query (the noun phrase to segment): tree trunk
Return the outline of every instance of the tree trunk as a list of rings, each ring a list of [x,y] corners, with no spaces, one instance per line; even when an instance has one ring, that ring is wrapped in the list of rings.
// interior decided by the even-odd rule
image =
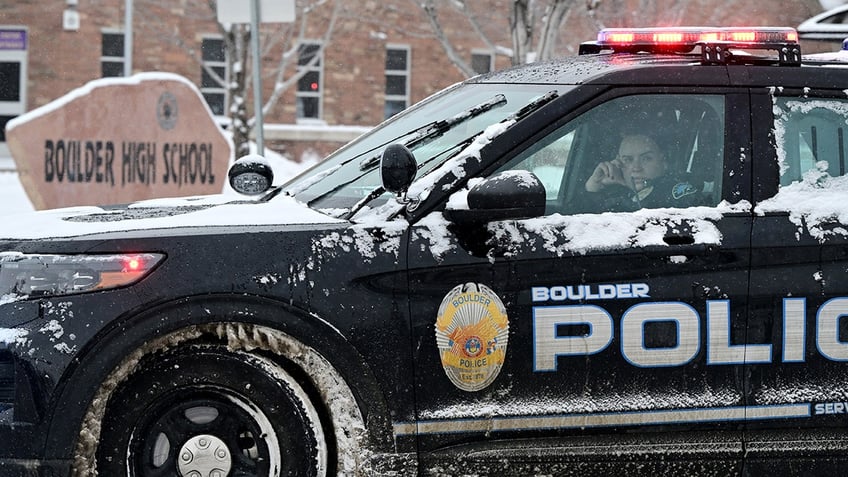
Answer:
[[[531,48],[533,33],[533,22],[532,13],[529,7],[530,0],[514,0],[512,5],[511,24],[511,30],[513,42],[513,50],[512,65],[522,64],[527,62],[527,55]]]
[[[227,60],[231,78],[227,85],[229,101],[227,112],[231,120],[231,128],[234,146],[234,153],[236,160],[250,153],[250,130],[247,106],[245,98],[247,89],[247,74],[245,66],[250,38],[250,32],[246,25],[233,26],[226,38],[229,54]],[[256,151],[261,154],[265,151]]]
[[[540,41],[537,53],[537,60],[545,60],[553,57],[556,47],[556,42],[562,26],[571,10],[574,0],[555,0],[546,10]]]

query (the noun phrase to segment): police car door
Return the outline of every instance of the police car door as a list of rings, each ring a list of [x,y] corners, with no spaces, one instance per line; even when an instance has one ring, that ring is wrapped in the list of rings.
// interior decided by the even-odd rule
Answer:
[[[602,98],[575,114],[566,98],[541,111],[538,129],[521,139],[507,131],[482,151],[484,163],[494,156],[491,172],[527,171],[539,178],[546,188],[547,210],[537,218],[483,222],[444,219],[451,211],[429,213],[412,227],[409,263],[418,421],[396,424],[397,435],[418,435],[423,464],[452,461],[451,471],[470,472],[507,465],[511,472],[531,472],[540,461],[555,466],[577,461],[659,462],[670,457],[680,463],[709,459],[727,476],[739,470],[745,398],[741,359],[730,343],[741,338],[745,324],[751,209],[740,206],[747,197],[745,162],[737,159],[748,148],[746,115],[726,113],[747,109],[747,96],[716,93],[692,95],[675,89],[649,95],[635,88],[629,94]],[[670,201],[666,209],[645,209],[623,189],[625,210],[586,212],[585,183],[599,162],[615,159],[623,130],[637,124],[676,134],[665,139],[674,181],[640,178]],[[446,209],[468,207],[473,193],[466,190],[453,195]],[[702,207],[679,207],[696,198]],[[528,455],[527,444],[537,449]]]
[[[848,263],[848,223],[844,211],[848,162],[848,104],[844,91],[823,89],[805,82],[806,88],[756,89],[751,100],[767,118],[774,114],[774,122],[760,121],[754,134],[761,154],[755,158],[755,176],[759,182],[752,239],[751,314],[750,342],[759,344],[756,359],[749,360],[753,388],[751,404],[761,410],[761,419],[750,421],[748,428],[752,472],[808,473],[812,475],[826,475],[845,471],[845,428],[848,424],[848,319],[848,282],[844,279]],[[836,69],[816,68],[818,83],[843,84],[845,76]],[[792,84],[791,71],[773,80],[781,84]]]

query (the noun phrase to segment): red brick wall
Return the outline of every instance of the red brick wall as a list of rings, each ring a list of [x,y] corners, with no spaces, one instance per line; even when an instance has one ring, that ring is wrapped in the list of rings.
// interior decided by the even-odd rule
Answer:
[[[411,50],[411,102],[416,102],[465,77],[449,62],[441,46],[433,37],[426,17],[409,0],[343,0],[344,9],[324,58],[323,118],[328,124],[375,125],[383,120],[385,50],[388,44],[410,45]],[[123,30],[125,0],[79,0],[80,31],[62,31],[62,13],[66,6],[63,0],[38,1],[16,0],[0,2],[0,25],[25,26],[29,29],[29,73],[27,106],[32,110],[100,76],[101,29]],[[584,2],[578,2],[561,33],[558,52],[573,54],[581,41],[593,39],[599,26],[647,26],[653,24],[702,24],[707,22],[738,26],[743,24],[793,26],[821,10],[817,0],[796,0],[781,2],[779,9],[761,0],[725,1],[689,1],[684,8],[670,9],[664,5],[681,2],[634,0],[605,0],[594,17],[582,12]],[[133,71],[166,71],[183,75],[196,84],[200,83],[200,44],[203,36],[218,33],[215,17],[206,0],[135,0]],[[508,18],[511,2],[494,0],[468,2],[479,16],[481,25],[493,42],[511,49]],[[441,1],[439,11],[446,34],[455,41],[458,54],[469,60],[472,49],[485,48],[485,44],[455,10]],[[265,119],[266,123],[295,123],[295,101],[293,87]],[[310,15],[308,39],[321,39],[334,2],[327,2]],[[283,49],[271,48],[265,56],[264,98],[271,94],[273,70]],[[298,158],[301,150],[312,147],[323,153],[336,148],[338,144],[288,144],[278,148]],[[265,24],[262,28],[263,35],[279,29],[280,25]],[[509,66],[509,59],[499,55],[496,67]],[[247,100],[252,111],[252,96]]]

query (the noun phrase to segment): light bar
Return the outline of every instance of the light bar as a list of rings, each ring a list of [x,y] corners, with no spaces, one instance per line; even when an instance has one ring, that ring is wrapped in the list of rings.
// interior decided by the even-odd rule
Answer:
[[[798,44],[798,35],[795,29],[786,27],[755,27],[733,28],[693,27],[673,27],[669,28],[610,28],[602,30],[598,33],[597,44],[614,48],[653,47],[659,49],[668,48],[678,50],[691,49],[698,45],[709,44],[727,44],[740,47],[753,47],[777,44]]]

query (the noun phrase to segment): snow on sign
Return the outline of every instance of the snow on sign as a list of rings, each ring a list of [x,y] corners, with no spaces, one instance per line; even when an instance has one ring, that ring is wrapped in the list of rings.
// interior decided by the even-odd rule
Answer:
[[[258,0],[259,8],[259,21],[267,23],[271,22],[282,23],[294,22],[295,16],[295,4],[294,0]],[[220,23],[251,23],[251,10],[254,0],[218,0],[217,5],[217,18]]]
[[[195,85],[180,76],[167,73],[141,73],[128,78],[110,78],[95,80],[48,104],[15,118],[6,125],[6,138],[23,186],[35,208],[42,209],[81,205],[126,203],[146,199],[220,193],[223,188],[232,151],[232,141],[223,134]]]

